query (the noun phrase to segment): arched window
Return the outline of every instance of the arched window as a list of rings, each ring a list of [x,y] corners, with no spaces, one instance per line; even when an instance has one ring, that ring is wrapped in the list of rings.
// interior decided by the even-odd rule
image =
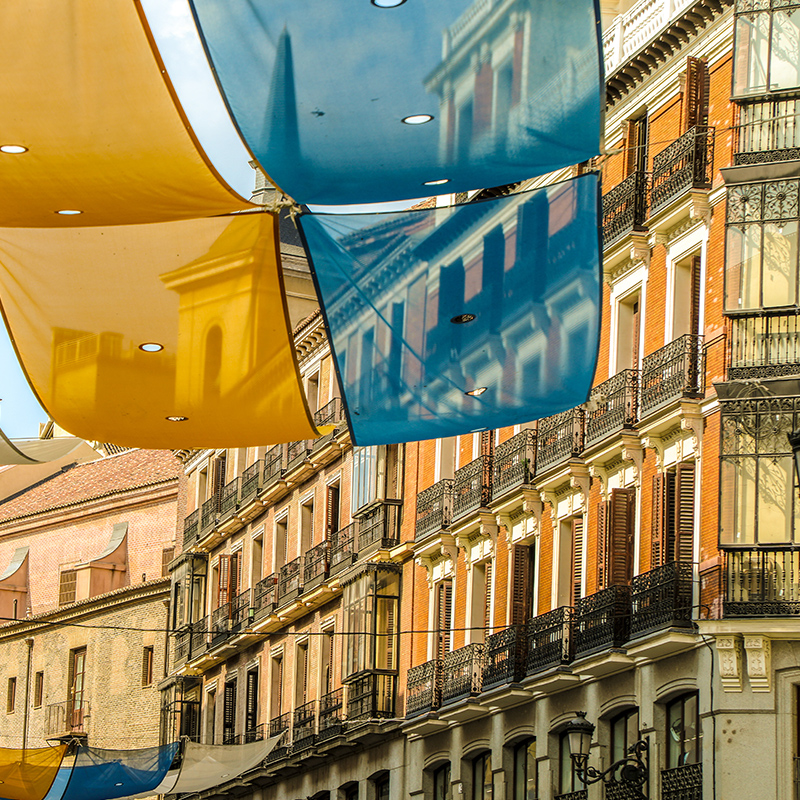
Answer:
[[[610,725],[611,733],[611,757],[612,763],[625,757],[630,747],[639,740],[639,714],[638,709],[629,709],[612,718]]]
[[[516,744],[513,751],[513,800],[538,800],[537,785],[536,739],[529,739]]]
[[[666,768],[670,769],[689,764],[699,763],[701,759],[701,742],[700,725],[697,693],[692,693],[680,697],[669,703],[666,708],[667,726],[667,759]]]
[[[493,796],[493,778],[491,760],[491,755],[488,751],[474,758],[472,763],[473,771],[472,777],[473,783],[472,800],[490,800]]]
[[[559,775],[558,790],[559,796],[565,795],[569,795],[574,792],[585,790],[585,786],[578,778],[573,768],[569,743],[568,734],[565,732],[561,734],[559,741]]]
[[[450,763],[448,762],[436,768],[433,773],[433,800],[452,800],[451,788]]]

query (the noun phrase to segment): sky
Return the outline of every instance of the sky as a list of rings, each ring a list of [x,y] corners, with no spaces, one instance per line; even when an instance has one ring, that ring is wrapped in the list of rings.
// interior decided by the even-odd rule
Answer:
[[[224,179],[243,196],[250,197],[254,184],[254,172],[249,165],[250,157],[233,126],[209,68],[186,0],[143,0],[143,6],[167,69],[189,119],[203,147]],[[21,370],[4,326],[0,324],[0,427],[9,438],[32,438],[37,436],[39,423],[46,421],[47,415],[38,403]],[[415,200],[377,206],[349,207],[346,211],[393,210],[411,205]],[[346,209],[332,207],[318,210],[334,211]]]

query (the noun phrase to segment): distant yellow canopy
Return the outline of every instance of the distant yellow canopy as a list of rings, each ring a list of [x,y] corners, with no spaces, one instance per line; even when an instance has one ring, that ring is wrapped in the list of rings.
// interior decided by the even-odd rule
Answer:
[[[42,404],[61,427],[82,438],[148,448],[235,447],[299,440],[316,437],[299,380],[278,260],[277,222],[274,215],[262,212],[162,223],[84,228],[0,228],[0,295],[3,311],[23,367]]]
[[[54,781],[59,767],[64,757],[67,748],[66,744],[61,746],[23,750],[0,748],[0,796],[6,800],[41,800],[46,796]]]
[[[253,207],[223,183],[201,151],[184,118],[154,46],[138,0],[35,0],[35,2],[0,2],[0,108],[3,114],[0,129],[0,227],[75,227],[155,222],[227,213]],[[59,215],[58,211],[81,211],[74,215]]]

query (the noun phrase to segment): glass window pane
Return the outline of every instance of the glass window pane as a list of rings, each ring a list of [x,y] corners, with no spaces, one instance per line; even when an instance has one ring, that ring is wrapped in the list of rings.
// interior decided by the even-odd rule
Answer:
[[[773,15],[773,27],[771,41],[770,74],[770,89],[775,90],[791,88],[800,86],[800,9],[794,9],[789,11],[776,11]]]
[[[792,538],[792,506],[794,487],[794,468],[792,456],[764,457],[759,460],[758,491],[758,543],[773,543],[790,542]]]
[[[560,766],[559,784],[559,793],[563,794],[573,790],[573,783],[572,764],[569,747],[568,737],[563,733],[560,739],[559,768]]]
[[[620,716],[612,721],[611,728],[611,760],[614,762],[622,758],[625,752],[625,723],[626,721],[624,716]]]
[[[527,745],[526,760],[526,793],[519,796],[523,800],[537,800],[538,796],[536,749],[536,741],[534,740]]]
[[[729,227],[727,233],[726,262],[726,281],[725,285],[726,299],[725,306],[726,310],[760,308],[760,291],[761,225],[751,224],[741,228]]]
[[[767,64],[769,49],[769,27],[770,17],[769,13],[738,16],[736,23],[736,46],[734,72],[734,95],[748,94],[762,92],[767,89]]]
[[[681,701],[676,701],[669,705],[667,711],[667,762],[666,767],[669,769],[679,766],[681,763],[683,736],[683,724],[682,715],[683,705]]]
[[[756,467],[756,458],[724,459],[721,464],[721,487],[720,542],[724,544],[750,544],[755,543]]]
[[[782,225],[770,223],[764,226],[763,252],[763,307],[787,306],[796,302],[797,242],[798,225],[795,220]]]
[[[695,694],[685,699],[684,708],[684,754],[682,763],[698,763],[700,754],[699,743],[699,737],[697,713],[697,698]]]

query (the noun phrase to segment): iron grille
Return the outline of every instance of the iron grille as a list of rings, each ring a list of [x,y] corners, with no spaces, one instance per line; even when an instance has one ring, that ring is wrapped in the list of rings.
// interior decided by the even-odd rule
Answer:
[[[586,414],[586,436],[585,443],[587,447],[626,428],[632,427],[637,419],[637,411],[639,370],[629,369],[624,370],[592,389],[589,401],[589,409]]]
[[[296,751],[310,747],[314,744],[315,738],[316,716],[316,701],[312,701],[297,707],[294,712],[292,735],[292,750]]]
[[[800,371],[800,339],[799,310],[792,313],[763,311],[749,314],[738,314],[728,319],[729,336],[728,367],[729,380],[795,375]]]
[[[530,675],[545,669],[569,663],[573,656],[573,611],[571,607],[564,606],[528,620],[526,672]]]
[[[497,499],[515,487],[532,484],[535,472],[536,448],[536,434],[534,430],[526,429],[496,447],[494,457],[493,496]]]
[[[442,688],[442,705],[468,697],[475,696],[481,692],[484,666],[484,643],[473,643],[444,655],[442,666],[443,673]]]
[[[712,184],[714,139],[715,128],[703,125],[697,125],[689,130],[653,158],[653,167],[651,197],[651,214],[654,214],[690,189],[710,189]]]
[[[561,413],[539,420],[537,439],[537,457],[536,470],[540,473],[580,454],[584,448],[585,422],[585,411],[581,408],[574,408]]]
[[[724,616],[784,616],[800,614],[800,549],[742,549],[723,552],[726,579],[724,606]]]
[[[290,471],[301,464],[311,452],[309,440],[299,440],[288,443],[287,451],[286,472]]]
[[[200,525],[199,535],[204,536],[207,532],[213,528],[216,523],[220,504],[220,494],[216,493],[201,505]]]
[[[243,743],[249,743],[259,741],[263,741],[265,737],[265,725],[262,723],[247,731],[243,735]]]
[[[411,668],[407,675],[407,687],[406,716],[409,718],[435,710],[440,706],[441,700],[442,678],[442,659],[435,659]]]
[[[327,577],[329,558],[329,546],[328,542],[322,542],[309,550],[306,554],[303,570],[303,584],[305,588],[310,588],[319,584]]]
[[[497,686],[519,681],[525,675],[525,641],[524,628],[520,626],[512,626],[488,636],[485,645],[485,662],[483,674],[483,691]]]
[[[459,519],[481,508],[487,507],[491,499],[492,493],[492,457],[483,455],[456,471],[453,483],[453,505],[452,520]]]
[[[381,673],[368,673],[359,676],[347,683],[347,719],[352,720],[366,720],[390,718],[395,716],[394,707],[397,675]]]
[[[234,515],[239,506],[240,486],[241,481],[240,478],[236,478],[224,486],[221,494],[220,507],[220,521],[225,521]]]
[[[86,724],[89,717],[89,703],[85,701],[78,705],[72,701],[67,701],[59,703],[48,704],[45,709],[45,737],[53,737],[71,733],[86,733]]]
[[[702,764],[689,764],[661,771],[661,800],[702,800]]]
[[[672,562],[637,576],[631,581],[631,602],[632,608],[631,635],[635,636],[668,627],[692,627],[692,615],[693,563]]]
[[[273,718],[269,722],[269,736],[272,737],[276,736],[285,731],[289,730],[291,726],[292,716],[292,712],[287,712],[285,713]]]
[[[196,541],[199,535],[200,515],[200,509],[197,509],[184,519],[184,525],[182,547],[185,550],[192,546]]]
[[[582,789],[563,794],[555,795],[553,800],[587,800],[588,796],[588,792],[586,789]]]
[[[651,413],[662,406],[682,397],[696,397],[702,395],[704,388],[704,369],[703,336],[694,334],[685,334],[644,358],[642,364],[641,416]]]
[[[800,110],[797,98],[756,101],[739,101],[739,123],[736,134],[737,151],[734,155],[734,165],[753,164],[800,159],[800,130],[797,123]]]
[[[399,544],[398,511],[398,506],[394,504],[380,504],[370,510],[358,519],[358,546],[359,552],[366,550],[371,544],[380,543],[380,548],[390,548]]]
[[[176,666],[185,662],[190,657],[191,639],[192,631],[190,625],[174,634],[175,638],[173,656],[174,662]]]
[[[304,556],[299,557],[282,566],[279,571],[279,575],[277,601],[279,605],[287,602],[295,598],[300,594],[302,587],[302,583]]]
[[[263,479],[263,488],[266,489],[274,485],[281,477],[284,471],[284,445],[275,445],[265,453]]]
[[[226,640],[230,634],[230,603],[225,603],[213,611],[211,617],[211,647],[213,648],[218,646]]]
[[[716,564],[701,571],[699,575],[700,590],[699,615],[701,619],[722,619],[723,598],[724,574],[721,565]]]
[[[243,506],[257,496],[262,481],[264,464],[263,460],[257,460],[255,463],[245,469],[241,477],[241,505]]]
[[[334,574],[351,565],[357,559],[356,534],[356,522],[351,524],[333,533],[331,537],[331,550],[330,573]]]
[[[246,589],[235,597],[231,604],[231,616],[230,629],[231,633],[239,632],[243,627],[250,623],[252,611],[252,590]]]
[[[253,606],[254,620],[257,621],[269,615],[274,609],[276,600],[277,586],[277,575],[273,573],[257,583],[253,593]]]
[[[343,690],[340,688],[323,695],[320,701],[318,733],[318,741],[322,741],[328,739],[341,735],[343,731],[342,711],[343,707]]]
[[[190,649],[189,658],[194,659],[206,652],[209,644],[208,639],[209,621],[209,617],[207,616],[197,622],[191,624],[191,628]]]
[[[592,595],[579,599],[575,611],[575,657],[608,648],[621,646],[629,639],[631,610],[631,590],[630,586],[613,585]]]
[[[450,525],[452,517],[453,495],[453,479],[444,479],[420,493],[417,498],[417,511],[415,537],[418,540],[428,535],[445,529]]]
[[[313,418],[315,426],[334,425],[344,420],[342,401],[337,396],[313,414]]]
[[[643,230],[647,209],[647,199],[648,177],[647,172],[637,171],[632,173],[620,183],[603,196],[602,200],[603,230],[603,243],[606,248],[623,236],[635,230]]]

